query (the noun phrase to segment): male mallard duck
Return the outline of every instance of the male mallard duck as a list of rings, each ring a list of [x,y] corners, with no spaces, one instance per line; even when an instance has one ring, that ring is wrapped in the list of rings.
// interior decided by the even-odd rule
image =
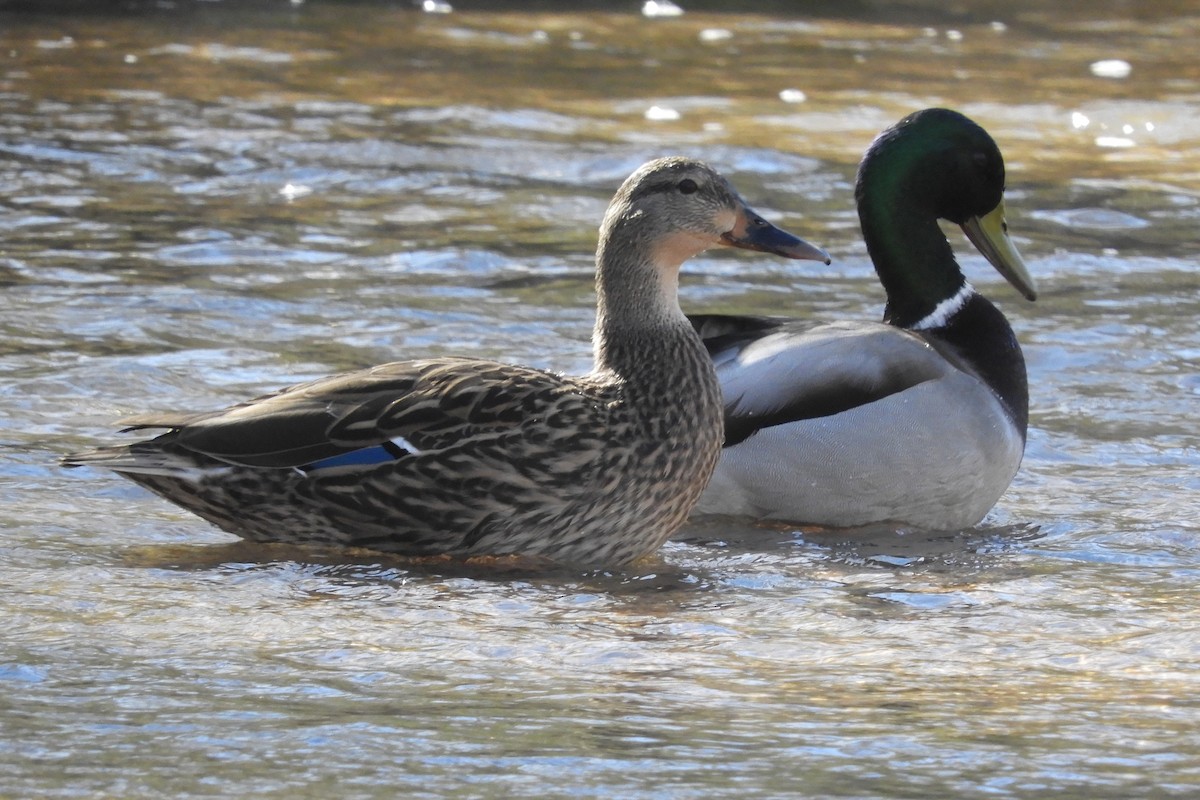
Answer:
[[[1036,298],[1035,284],[1008,235],[1003,198],[1005,175],[1001,152],[988,134],[964,115],[944,109],[928,109],[909,115],[875,139],[861,162],[855,191],[866,247],[888,297],[883,322],[838,322],[816,326],[800,320],[712,315],[692,316],[715,362],[725,399],[726,439],[718,467],[697,511],[843,528],[890,521],[933,530],[957,529],[978,523],[1010,484],[1023,457],[1028,417],[1028,391],[1024,356],[1004,315],[967,283],[937,220],[956,222],[991,264],[1030,301]]]
[[[168,428],[157,438],[65,457],[64,464],[108,467],[241,538],[257,541],[358,546],[413,555],[523,555],[581,564],[621,564],[652,553],[681,526],[707,482],[720,452],[722,420],[719,386],[705,347],[677,304],[678,273],[683,261],[717,244],[827,261],[824,252],[769,224],[750,209],[723,177],[704,164],[680,157],[649,162],[630,176],[616,194],[603,220],[597,253],[597,312],[592,373],[579,377],[469,358],[445,358],[394,363],[308,382],[214,413],[148,415],[127,420],[128,430]]]

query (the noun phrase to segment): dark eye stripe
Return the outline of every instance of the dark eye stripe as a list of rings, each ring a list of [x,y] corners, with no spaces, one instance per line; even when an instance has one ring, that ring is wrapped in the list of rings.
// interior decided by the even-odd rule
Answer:
[[[694,179],[688,178],[684,178],[679,180],[671,179],[651,184],[638,191],[638,196],[646,196],[661,193],[673,193],[678,192],[682,194],[691,194],[700,191],[700,185]],[[689,188],[687,189],[683,188],[686,184]]]

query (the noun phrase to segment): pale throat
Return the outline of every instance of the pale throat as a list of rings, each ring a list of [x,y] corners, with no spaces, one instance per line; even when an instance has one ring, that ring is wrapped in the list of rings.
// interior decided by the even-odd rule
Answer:
[[[683,263],[717,244],[712,238],[685,232],[677,232],[660,240],[650,252],[650,266],[656,271],[658,294],[655,303],[666,309],[678,309],[679,274]]]
[[[684,231],[678,231],[657,240],[651,250],[651,263],[662,273],[671,272],[677,274],[683,263],[716,244],[715,238]]]

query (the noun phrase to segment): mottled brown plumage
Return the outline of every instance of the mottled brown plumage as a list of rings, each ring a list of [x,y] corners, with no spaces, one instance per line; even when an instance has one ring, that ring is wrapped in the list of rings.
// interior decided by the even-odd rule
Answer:
[[[710,358],[676,301],[678,270],[684,260],[717,243],[770,251],[794,258],[823,258],[825,254],[754,216],[723,178],[704,164],[684,159],[664,159],[642,166],[618,191],[603,222],[597,256],[598,312],[594,338],[595,366],[580,378],[483,360],[450,358],[394,363],[302,384],[216,413],[193,415],[150,415],[129,420],[130,429],[169,428],[168,432],[148,441],[67,457],[64,464],[106,466],[238,536],[255,541],[352,545],[416,555],[520,554],[579,564],[621,564],[652,553],[681,526],[711,475],[722,441],[722,402]]]

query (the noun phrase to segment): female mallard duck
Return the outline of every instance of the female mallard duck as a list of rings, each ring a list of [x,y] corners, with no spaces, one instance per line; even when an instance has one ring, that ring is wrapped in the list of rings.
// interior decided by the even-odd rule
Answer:
[[[597,304],[593,370],[581,378],[475,359],[449,358],[393,363],[309,382],[214,413],[148,415],[128,420],[129,430],[168,428],[158,438],[66,457],[64,464],[108,467],[239,537],[256,541],[358,546],[413,555],[524,555],[577,564],[621,564],[652,553],[681,526],[706,484],[719,455],[723,430],[719,386],[704,346],[677,303],[678,273],[683,261],[717,244],[827,261],[825,253],[764,221],[710,166],[673,157],[646,163],[624,182],[604,217],[597,253]]]
[[[1005,176],[1002,155],[990,135],[963,115],[942,108],[915,112],[881,134],[866,152],[858,173],[856,200],[866,246],[888,297],[883,322],[839,322],[815,326],[800,320],[710,315],[692,317],[715,362],[725,401],[726,439],[718,468],[697,510],[842,528],[889,521],[937,531],[977,524],[1011,483],[1024,452],[1028,413],[1028,392],[1024,356],[1003,314],[968,284],[938,224],[938,218],[955,222],[996,269],[1030,301],[1037,297],[1034,283],[1007,233],[1003,195]]]

